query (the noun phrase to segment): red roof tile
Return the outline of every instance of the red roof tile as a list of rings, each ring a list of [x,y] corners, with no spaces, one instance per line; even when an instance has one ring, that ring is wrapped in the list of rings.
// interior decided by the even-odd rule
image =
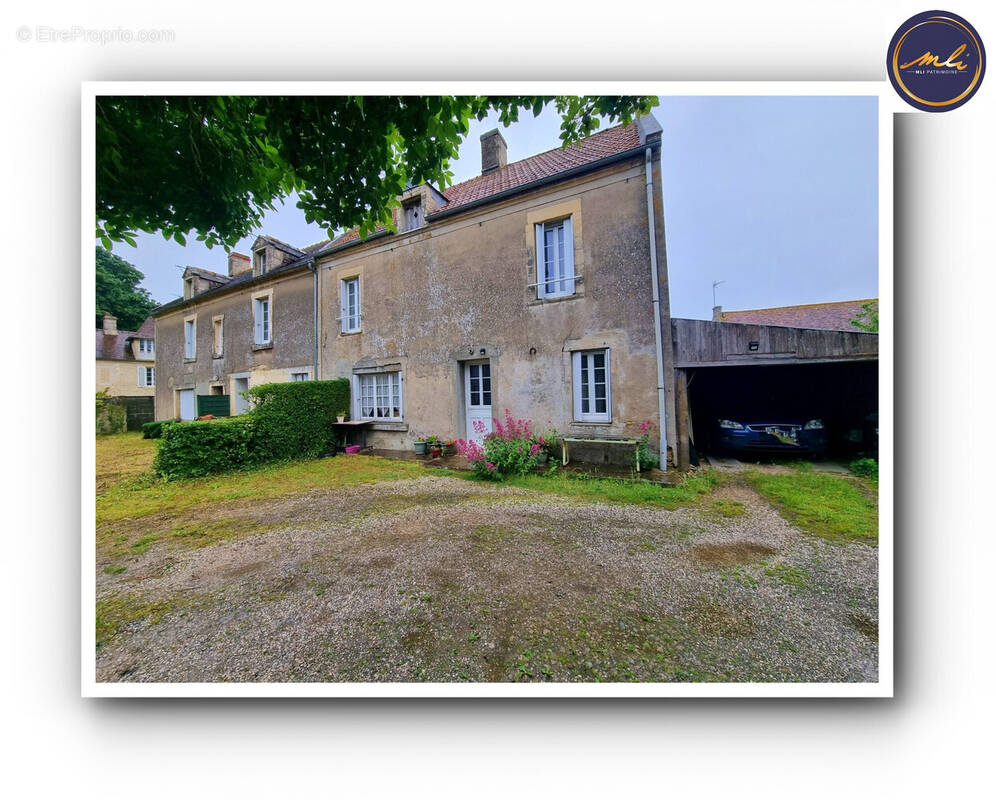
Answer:
[[[448,211],[511,189],[517,188],[541,179],[551,177],[576,167],[580,167],[640,146],[640,134],[636,123],[623,126],[618,126],[596,133],[576,144],[565,148],[556,148],[513,163],[485,175],[478,176],[450,187],[442,192],[448,202],[438,211]],[[352,229],[328,242],[322,244],[318,252],[360,239],[358,229]],[[387,229],[379,224],[372,233],[378,233]]]
[[[143,323],[137,331],[131,331],[119,330],[116,335],[107,335],[100,327],[96,331],[96,359],[111,360],[124,360],[133,361],[135,358],[129,345],[130,341],[136,338],[143,338],[154,339],[154,319],[150,315]]]
[[[442,192],[449,202],[442,209],[448,210],[584,165],[640,146],[640,135],[635,123],[623,126],[617,126],[594,134],[575,145],[553,149],[508,165],[485,175],[481,175],[448,188]]]
[[[862,310],[862,304],[877,301],[877,299],[868,299],[736,311],[725,311],[720,314],[720,321],[727,322],[836,330],[861,331],[850,323]]]

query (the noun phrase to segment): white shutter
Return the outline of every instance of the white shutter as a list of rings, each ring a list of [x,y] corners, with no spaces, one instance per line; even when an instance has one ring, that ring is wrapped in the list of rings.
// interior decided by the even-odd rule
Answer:
[[[575,284],[574,277],[575,273],[574,266],[574,243],[573,234],[572,217],[568,217],[563,221],[564,229],[564,262],[566,294],[574,294],[575,290]]]
[[[263,343],[262,332],[262,314],[261,303],[258,299],[253,301],[254,319],[254,343],[259,344]]]
[[[348,298],[347,285],[346,281],[340,281],[340,332],[345,333],[348,329]]]
[[[605,349],[604,353],[605,365],[605,382],[606,404],[606,420],[612,422],[612,406],[611,383],[611,376],[610,353],[610,349]]]
[[[537,297],[541,298],[546,296],[546,287],[543,282],[545,279],[544,232],[545,228],[543,224],[538,224],[535,226],[536,236],[536,269]]]
[[[574,417],[575,421],[580,421],[582,412],[581,393],[581,352],[572,352],[573,391]]]
[[[138,367],[138,386],[141,387],[145,386],[144,380],[144,376],[143,367]]]
[[[356,315],[356,323],[354,327],[357,329],[362,329],[362,311],[361,298],[362,282],[359,276],[356,279],[356,307],[355,311]]]

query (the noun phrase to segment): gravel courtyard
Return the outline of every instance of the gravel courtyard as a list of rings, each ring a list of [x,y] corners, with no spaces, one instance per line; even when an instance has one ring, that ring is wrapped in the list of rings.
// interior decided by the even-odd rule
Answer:
[[[794,528],[746,481],[730,480],[702,501],[672,510],[649,506],[596,503],[509,486],[495,486],[426,471],[403,479],[306,491],[269,499],[236,499],[117,521],[105,530],[97,566],[97,680],[105,681],[877,681],[877,549],[868,543],[829,541]]]

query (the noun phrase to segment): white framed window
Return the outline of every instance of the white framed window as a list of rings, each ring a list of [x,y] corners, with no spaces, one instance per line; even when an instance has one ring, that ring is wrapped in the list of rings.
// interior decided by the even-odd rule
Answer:
[[[306,381],[310,380],[310,373],[307,371],[294,371],[290,373],[290,380],[294,382],[299,381]]]
[[[594,350],[573,352],[573,379],[574,417],[576,421],[587,422],[611,422],[611,392],[610,351],[606,349]]]
[[[355,416],[360,419],[399,421],[403,419],[401,372],[386,372],[354,376]]]
[[[341,280],[341,303],[340,310],[341,332],[345,333],[356,332],[361,329],[361,320],[362,316],[361,309],[360,280],[359,275]]]
[[[569,296],[575,294],[574,249],[573,232],[571,216],[560,220],[536,224],[537,296],[541,298],[552,298]]]
[[[185,342],[184,357],[187,359],[196,359],[196,318],[191,318],[184,321],[184,332]]]
[[[255,254],[258,273],[263,275],[267,270],[266,250],[260,250]]]
[[[254,331],[254,343],[258,345],[269,344],[271,341],[271,297],[268,295],[253,299]]]
[[[139,341],[139,352],[141,355],[154,356],[154,340],[152,339],[141,338]]]
[[[421,199],[416,199],[403,205],[404,226],[402,230],[407,231],[418,229],[422,224],[422,216]]]
[[[142,366],[138,368],[138,387],[155,387],[155,378],[154,367],[148,367]]]

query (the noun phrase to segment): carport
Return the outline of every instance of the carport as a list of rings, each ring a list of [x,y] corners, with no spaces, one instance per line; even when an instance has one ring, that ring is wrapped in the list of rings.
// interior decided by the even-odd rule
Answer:
[[[873,333],[799,328],[686,319],[672,319],[675,373],[675,395],[678,467],[687,468],[694,451],[709,452],[717,419],[820,418],[826,426],[830,455],[847,456],[873,449],[878,407],[878,335]]]

